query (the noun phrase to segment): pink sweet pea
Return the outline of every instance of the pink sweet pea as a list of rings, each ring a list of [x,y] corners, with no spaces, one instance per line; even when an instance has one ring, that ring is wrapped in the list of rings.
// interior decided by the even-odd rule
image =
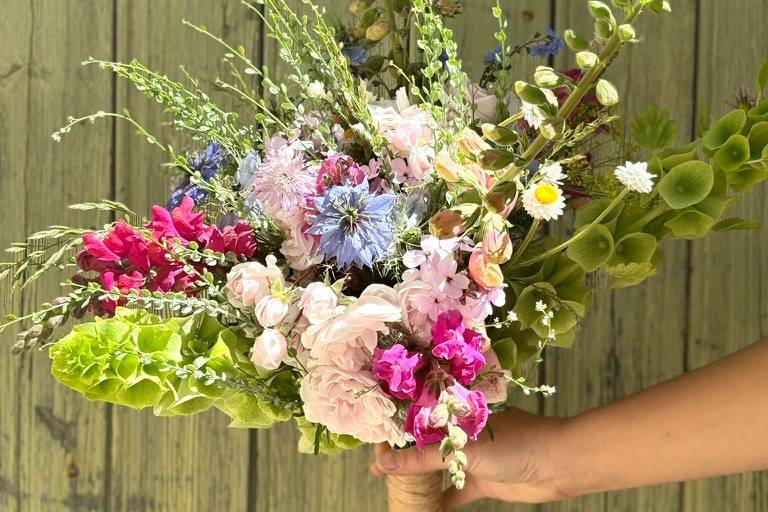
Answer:
[[[234,225],[225,226],[221,231],[217,226],[211,226],[205,236],[206,248],[222,253],[226,253],[230,252],[234,253],[239,257],[251,257],[256,252],[257,246],[256,242],[253,236],[253,228],[248,222],[240,220]]]
[[[374,357],[372,369],[372,373],[380,383],[383,390],[393,397],[401,399],[414,399],[417,392],[418,386],[417,378],[415,374],[425,363],[424,357],[418,353],[409,353],[404,346],[397,344],[385,350],[374,348]]]
[[[413,437],[419,450],[423,450],[429,444],[440,442],[447,435],[445,426],[436,424],[434,416],[432,413],[433,407],[425,407],[412,403],[407,412],[406,420],[404,426],[404,430]]]
[[[432,328],[433,345],[432,354],[436,357],[444,359],[451,359],[461,353],[465,344],[464,339],[464,333],[465,329],[462,316],[457,310],[450,310],[439,315],[435,324]]]
[[[316,181],[316,191],[320,194],[330,187],[343,184],[347,182],[354,185],[360,184],[366,177],[366,171],[354,161],[351,157],[341,154],[336,154],[326,158],[318,171]]]
[[[447,389],[451,394],[459,399],[467,405],[468,413],[457,418],[457,424],[467,435],[470,439],[475,440],[482,431],[486,424],[490,413],[485,397],[482,392],[468,390],[459,384],[456,384]]]

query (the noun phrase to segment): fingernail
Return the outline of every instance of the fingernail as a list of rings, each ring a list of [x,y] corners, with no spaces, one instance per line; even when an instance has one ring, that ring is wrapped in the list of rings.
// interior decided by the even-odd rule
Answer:
[[[399,465],[399,455],[393,451],[387,451],[378,455],[376,460],[377,464],[382,470],[387,471],[392,471],[397,469]]]

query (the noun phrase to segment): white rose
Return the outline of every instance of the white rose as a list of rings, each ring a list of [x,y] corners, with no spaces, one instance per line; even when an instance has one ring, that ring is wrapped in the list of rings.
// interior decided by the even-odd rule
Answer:
[[[255,306],[254,313],[258,322],[261,326],[266,328],[275,326],[285,318],[289,310],[289,305],[282,299],[272,296],[268,296],[261,299]]]
[[[227,276],[227,298],[234,307],[242,309],[254,307],[261,299],[271,294],[271,285],[276,284],[284,285],[284,279],[281,269],[276,266],[276,259],[272,254],[266,257],[266,266],[258,262],[251,262],[239,264],[233,267]]]
[[[282,361],[287,356],[287,340],[279,331],[272,329],[265,329],[261,335],[257,337],[251,351],[251,361],[257,366],[270,370],[277,369]]]
[[[299,303],[299,307],[311,324],[316,324],[330,319],[335,313],[336,308],[338,304],[338,297],[336,292],[329,286],[320,282],[313,282],[307,286],[303,293]]]

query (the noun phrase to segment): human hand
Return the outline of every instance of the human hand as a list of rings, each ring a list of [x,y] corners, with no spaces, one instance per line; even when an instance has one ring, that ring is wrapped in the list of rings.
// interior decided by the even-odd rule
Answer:
[[[490,498],[507,501],[535,503],[554,501],[567,498],[570,494],[560,484],[554,453],[565,420],[534,415],[517,409],[511,409],[491,416],[489,421],[495,441],[485,432],[476,442],[469,443],[464,449],[468,459],[467,476],[465,488],[459,491],[452,487],[445,491],[443,498],[445,506],[449,512],[479,499]],[[371,465],[371,470],[376,476],[393,475],[416,475],[445,468],[448,461],[442,462],[437,444],[430,445],[423,452],[413,448],[395,451],[385,444],[377,446],[375,459]]]

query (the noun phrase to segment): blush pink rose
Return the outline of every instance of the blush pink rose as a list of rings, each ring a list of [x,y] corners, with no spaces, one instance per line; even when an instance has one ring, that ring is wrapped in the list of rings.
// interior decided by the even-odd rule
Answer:
[[[311,324],[315,324],[323,322],[334,316],[338,303],[338,295],[331,287],[321,282],[313,282],[307,286],[302,295],[298,306],[302,311],[304,315]]]
[[[271,296],[266,296],[257,302],[254,308],[254,314],[258,322],[261,326],[266,328],[275,326],[285,318],[289,310],[289,304],[277,297]]]
[[[277,369],[287,354],[287,340],[279,331],[272,329],[265,329],[261,335],[257,337],[251,351],[251,361],[257,366],[270,370]]]
[[[301,381],[300,396],[304,404],[303,409],[307,420],[324,425],[333,433],[350,435],[363,442],[370,443],[385,442],[399,446],[405,445],[405,435],[394,420],[397,410],[395,404],[377,387],[372,375],[367,371],[349,372],[330,366],[321,365],[311,368],[309,372]]]
[[[228,300],[234,307],[242,309],[254,307],[262,298],[271,295],[271,288],[273,284],[284,285],[284,279],[281,269],[276,266],[276,259],[272,254],[266,257],[266,266],[256,261],[235,265],[228,274],[226,287]]]

